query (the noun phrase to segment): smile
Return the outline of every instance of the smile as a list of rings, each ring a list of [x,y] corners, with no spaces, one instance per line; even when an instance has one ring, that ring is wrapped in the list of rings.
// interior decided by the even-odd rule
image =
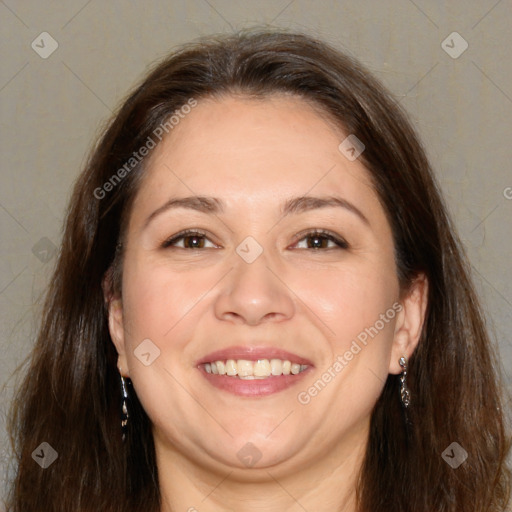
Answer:
[[[208,374],[228,376],[246,380],[263,379],[273,376],[290,375],[296,375],[306,370],[309,366],[281,359],[274,358],[272,359],[259,359],[254,361],[245,359],[237,359],[239,360],[230,359],[223,361],[221,360],[204,363],[204,369]]]

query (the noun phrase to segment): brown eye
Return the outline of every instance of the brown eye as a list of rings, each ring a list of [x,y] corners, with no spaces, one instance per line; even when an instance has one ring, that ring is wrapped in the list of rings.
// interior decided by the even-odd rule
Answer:
[[[187,231],[176,234],[162,244],[163,248],[195,249],[214,248],[218,247],[207,238],[205,233],[194,231]],[[206,242],[210,244],[210,246],[206,246]]]
[[[202,236],[192,235],[188,235],[184,237],[181,238],[184,240],[184,244],[185,248],[203,248],[204,246],[205,238]]]
[[[307,234],[297,242],[296,247],[300,249],[309,249],[313,250],[326,249],[334,249],[338,248],[347,249],[348,245],[346,241],[328,232],[320,232],[314,231]]]

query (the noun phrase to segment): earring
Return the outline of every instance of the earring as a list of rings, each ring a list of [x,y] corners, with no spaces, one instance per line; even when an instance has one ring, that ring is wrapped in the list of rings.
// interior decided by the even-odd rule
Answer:
[[[126,383],[124,378],[121,374],[120,379],[121,377],[122,397],[123,397],[122,404],[121,425],[122,437],[122,441],[125,442],[129,416],[128,409],[128,402],[129,398],[126,387]]]
[[[410,396],[410,392],[407,386],[406,381],[408,366],[407,358],[403,356],[399,359],[399,363],[402,369],[402,372],[400,376],[400,393],[401,401],[404,407],[407,408],[409,407],[411,400]]]

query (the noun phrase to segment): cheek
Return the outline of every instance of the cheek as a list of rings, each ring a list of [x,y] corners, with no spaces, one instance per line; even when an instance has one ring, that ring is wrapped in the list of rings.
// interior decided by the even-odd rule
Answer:
[[[331,271],[322,271],[297,275],[296,289],[302,290],[300,297],[323,321],[327,336],[332,341],[333,349],[342,350],[354,339],[376,324],[379,331],[389,339],[393,335],[394,317],[394,310],[389,311],[398,297],[399,288],[395,273],[389,270],[388,266],[376,263],[372,265],[353,265]],[[384,326],[380,320],[382,315],[386,316]]]
[[[198,271],[194,276],[171,272],[167,266],[144,263],[130,262],[125,269],[125,279],[123,283],[123,302],[125,325],[125,344],[130,375],[138,396],[146,412],[155,424],[163,426],[177,438],[187,427],[181,416],[185,410],[196,414],[194,402],[179,383],[187,381],[191,369],[190,341],[194,336],[194,330],[207,305],[207,301],[201,299],[212,285],[205,272]],[[151,362],[147,367],[138,355],[143,351],[139,349],[149,339],[154,345],[145,345],[144,353],[149,352]]]
[[[208,281],[200,270],[195,275],[172,272],[165,264],[153,264],[149,261],[138,264],[136,261],[127,265],[125,271],[126,278],[123,284],[123,303],[127,330],[132,344],[142,337],[162,341],[167,338],[176,325],[191,311],[197,301],[203,294]]]
[[[370,413],[381,392],[389,372],[389,363],[396,321],[399,291],[398,282],[394,273],[388,271],[385,265],[379,266],[376,262],[373,266],[353,267],[331,273],[317,273],[313,279],[311,275],[301,277],[306,305],[323,321],[325,337],[323,351],[326,356],[319,371],[303,388],[297,398],[300,404],[307,404],[311,413],[321,417],[325,409],[341,411],[334,416],[333,423],[340,428],[348,428],[349,424]]]

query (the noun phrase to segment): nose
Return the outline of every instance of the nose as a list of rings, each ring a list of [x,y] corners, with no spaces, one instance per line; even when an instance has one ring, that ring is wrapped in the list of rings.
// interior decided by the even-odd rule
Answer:
[[[266,322],[279,322],[291,319],[295,312],[295,305],[292,292],[281,278],[276,270],[270,268],[264,251],[254,262],[248,263],[235,254],[235,266],[222,282],[223,286],[215,301],[215,314],[218,319],[226,321],[254,326]]]

